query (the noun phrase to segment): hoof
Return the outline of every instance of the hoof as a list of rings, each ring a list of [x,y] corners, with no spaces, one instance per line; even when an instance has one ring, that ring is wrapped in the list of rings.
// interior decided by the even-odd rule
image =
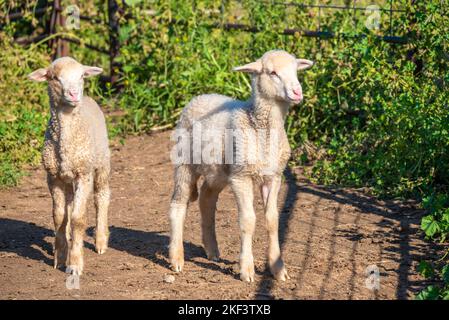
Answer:
[[[240,278],[242,281],[250,283],[255,281],[255,275],[254,264],[252,263],[246,263],[248,264],[243,264],[240,271]]]
[[[66,269],[66,273],[73,275],[80,276],[82,275],[82,267],[75,265],[68,265]]]
[[[219,261],[220,254],[218,250],[219,249],[214,249],[216,250],[206,250],[206,255],[209,260],[215,261]]]
[[[276,263],[271,264],[270,269],[271,272],[275,279],[281,281],[285,281],[289,279],[290,279],[285,266],[282,260],[280,259],[275,262]]]
[[[178,273],[182,271],[183,269],[184,263],[184,259],[180,258],[176,258],[178,259],[171,259],[171,267],[174,272]]]
[[[96,252],[101,255],[102,254],[104,254],[107,250],[108,247],[107,244],[101,244],[103,245],[96,244]]]

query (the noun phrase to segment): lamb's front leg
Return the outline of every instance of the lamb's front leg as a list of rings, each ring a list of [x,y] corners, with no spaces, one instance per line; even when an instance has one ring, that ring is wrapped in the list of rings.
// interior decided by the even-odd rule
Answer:
[[[75,191],[73,208],[70,223],[71,221],[72,240],[69,255],[69,261],[67,269],[67,272],[72,274],[81,275],[83,270],[83,245],[86,222],[86,208],[88,197],[92,188],[92,175],[89,175],[78,177],[75,183]]]
[[[191,168],[186,165],[181,165],[175,169],[175,184],[169,210],[170,228],[169,260],[173,271],[178,272],[182,271],[184,264],[183,231],[184,225],[189,199],[196,181],[196,178],[191,169]]]
[[[239,214],[239,220],[241,239],[240,270],[240,279],[247,282],[253,282],[255,274],[254,267],[254,261],[252,251],[252,239],[255,228],[256,218],[253,203],[254,196],[253,193],[253,182],[251,177],[239,177],[231,180],[231,185],[236,198]]]
[[[55,231],[54,256],[54,268],[56,268],[60,265],[65,265],[66,263],[68,247],[68,239],[66,233],[67,227],[68,217],[67,213],[65,209],[66,203],[66,193],[65,195],[66,184],[60,179],[54,177],[49,174],[47,179],[53,202],[53,215]]]
[[[269,238],[268,251],[268,263],[271,272],[276,279],[284,281],[289,278],[283,261],[281,257],[278,232],[279,226],[279,217],[277,204],[278,196],[281,184],[281,176],[276,176],[269,180],[265,180],[261,188],[262,195],[264,202],[265,208],[266,224]]]

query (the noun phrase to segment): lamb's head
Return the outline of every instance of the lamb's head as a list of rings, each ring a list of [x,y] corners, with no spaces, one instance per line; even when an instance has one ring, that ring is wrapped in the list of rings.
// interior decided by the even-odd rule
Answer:
[[[81,64],[71,57],[63,57],[55,60],[49,67],[39,69],[28,75],[28,78],[34,81],[48,81],[48,84],[50,95],[57,99],[59,103],[73,107],[76,107],[81,100],[83,96],[84,78],[100,74],[103,70],[99,67],[87,66]]]
[[[246,72],[252,74],[253,78],[253,90],[257,90],[259,94],[266,98],[285,101],[291,104],[296,104],[302,101],[303,97],[301,84],[299,82],[297,76],[297,71],[311,67],[314,63],[306,59],[297,59],[292,55],[282,50],[273,50],[265,53],[261,58],[254,62],[238,67],[234,68],[234,71]]]

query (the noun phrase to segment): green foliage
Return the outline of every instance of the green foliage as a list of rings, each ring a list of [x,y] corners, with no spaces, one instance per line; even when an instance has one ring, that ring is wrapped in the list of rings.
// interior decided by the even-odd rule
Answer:
[[[437,300],[440,296],[440,291],[438,287],[432,285],[430,286],[420,292],[416,297],[416,300]]]
[[[421,228],[425,233],[426,237],[432,240],[442,243],[446,241],[449,234],[449,194],[433,194],[423,199],[423,206],[430,213],[423,217],[421,223]],[[417,295],[417,299],[445,299],[449,300],[449,264],[444,262],[449,252],[448,250],[445,255],[438,261],[435,267],[430,263],[422,260],[417,270],[426,278],[433,278],[436,274],[441,284],[438,286],[429,286]]]
[[[449,234],[449,194],[436,194],[438,195],[433,195],[423,198],[423,204],[424,208],[428,210],[429,214],[422,218],[421,226],[427,237],[435,239],[439,238],[441,242],[444,242]]]
[[[439,280],[440,285],[430,285],[417,294],[416,299],[418,300],[436,300],[438,299],[449,300],[449,264],[443,265],[438,267],[434,267],[433,265],[428,262],[423,261],[418,265],[418,270],[422,276],[428,279]]]
[[[419,265],[418,266],[418,272],[426,278],[430,278],[434,276],[435,272],[433,267],[429,262],[425,261],[421,261]]]
[[[11,186],[16,184],[22,175],[23,164],[38,164],[40,160],[40,147],[42,143],[47,115],[48,103],[47,95],[41,84],[33,83],[27,79],[26,75],[38,68],[49,63],[46,52],[34,50],[29,51],[18,45],[11,44],[9,36],[4,33],[0,33],[0,45],[2,49],[0,55],[0,94],[3,104],[0,113],[0,186]]]
[[[241,31],[228,31],[208,28],[211,23],[220,21],[220,16],[214,12],[219,8],[220,1],[199,1],[195,9],[190,5],[172,1],[156,1],[150,6],[156,13],[149,15],[139,7],[133,7],[131,11],[133,17],[122,24],[121,40],[126,44],[122,47],[120,61],[123,65],[123,80],[124,90],[118,102],[119,109],[126,110],[126,116],[120,121],[120,127],[123,133],[137,133],[150,130],[154,125],[173,125],[181,108],[185,106],[192,97],[201,93],[218,92],[243,99],[248,97],[250,89],[249,78],[244,75],[231,72],[233,67],[256,58],[266,51],[275,47],[283,47],[300,55],[307,55],[285,37],[278,36],[276,32],[266,32],[259,34],[252,34]],[[267,14],[260,8],[253,11],[258,25],[267,22]],[[258,6],[257,1],[246,3],[246,13],[251,7]],[[176,23],[169,25],[169,19],[176,19]],[[152,32],[146,32],[150,26]]]
[[[433,4],[419,6],[416,10],[426,13],[418,15],[417,22],[404,21],[416,35],[410,45],[398,47],[379,42],[368,38],[336,51],[337,59],[328,59],[329,67],[337,73],[336,79],[327,77],[319,89],[318,105],[325,107],[331,112],[323,126],[327,151],[327,157],[319,161],[314,169],[314,177],[320,182],[372,187],[374,191],[381,194],[398,195],[422,195],[438,185],[447,186],[449,175],[449,108],[447,103],[449,96],[447,88],[449,60],[442,55],[447,49],[447,32],[449,23],[444,14],[444,8]],[[405,58],[418,47],[414,58],[422,59],[424,67],[421,71],[417,70],[415,64]],[[332,86],[328,93],[322,85]],[[343,64],[343,68],[338,68],[338,64]],[[429,21],[435,21],[430,26]]]

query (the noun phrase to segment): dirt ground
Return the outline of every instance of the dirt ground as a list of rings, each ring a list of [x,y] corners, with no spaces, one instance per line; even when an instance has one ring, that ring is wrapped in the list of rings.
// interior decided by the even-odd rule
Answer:
[[[256,269],[256,282],[251,284],[241,282],[238,277],[239,236],[236,205],[228,188],[220,196],[217,215],[217,235],[222,259],[217,262],[207,260],[202,247],[198,203],[191,203],[185,226],[185,246],[186,264],[181,275],[170,271],[167,258],[168,252],[169,228],[167,212],[172,186],[172,169],[169,158],[170,147],[169,131],[148,136],[130,137],[123,146],[113,147],[112,199],[110,210],[110,249],[103,255],[96,255],[93,244],[94,208],[91,200],[89,208],[89,225],[85,245],[85,271],[81,279],[79,290],[67,290],[65,271],[53,269],[52,262],[53,225],[51,215],[51,202],[43,169],[32,170],[19,187],[0,191],[0,299],[409,299],[426,284],[416,272],[416,266],[423,255],[432,256],[438,254],[438,249],[424,242],[419,223],[422,212],[411,202],[407,203],[379,201],[356,190],[327,188],[311,184],[301,178],[297,170],[287,171],[279,205],[281,213],[280,234],[282,249],[291,279],[284,283],[274,281],[264,267],[267,240],[260,198],[256,196],[257,227],[254,239],[254,253]],[[379,290],[368,289],[366,269],[374,264],[379,270]],[[166,283],[166,275],[174,275],[174,282]]]

